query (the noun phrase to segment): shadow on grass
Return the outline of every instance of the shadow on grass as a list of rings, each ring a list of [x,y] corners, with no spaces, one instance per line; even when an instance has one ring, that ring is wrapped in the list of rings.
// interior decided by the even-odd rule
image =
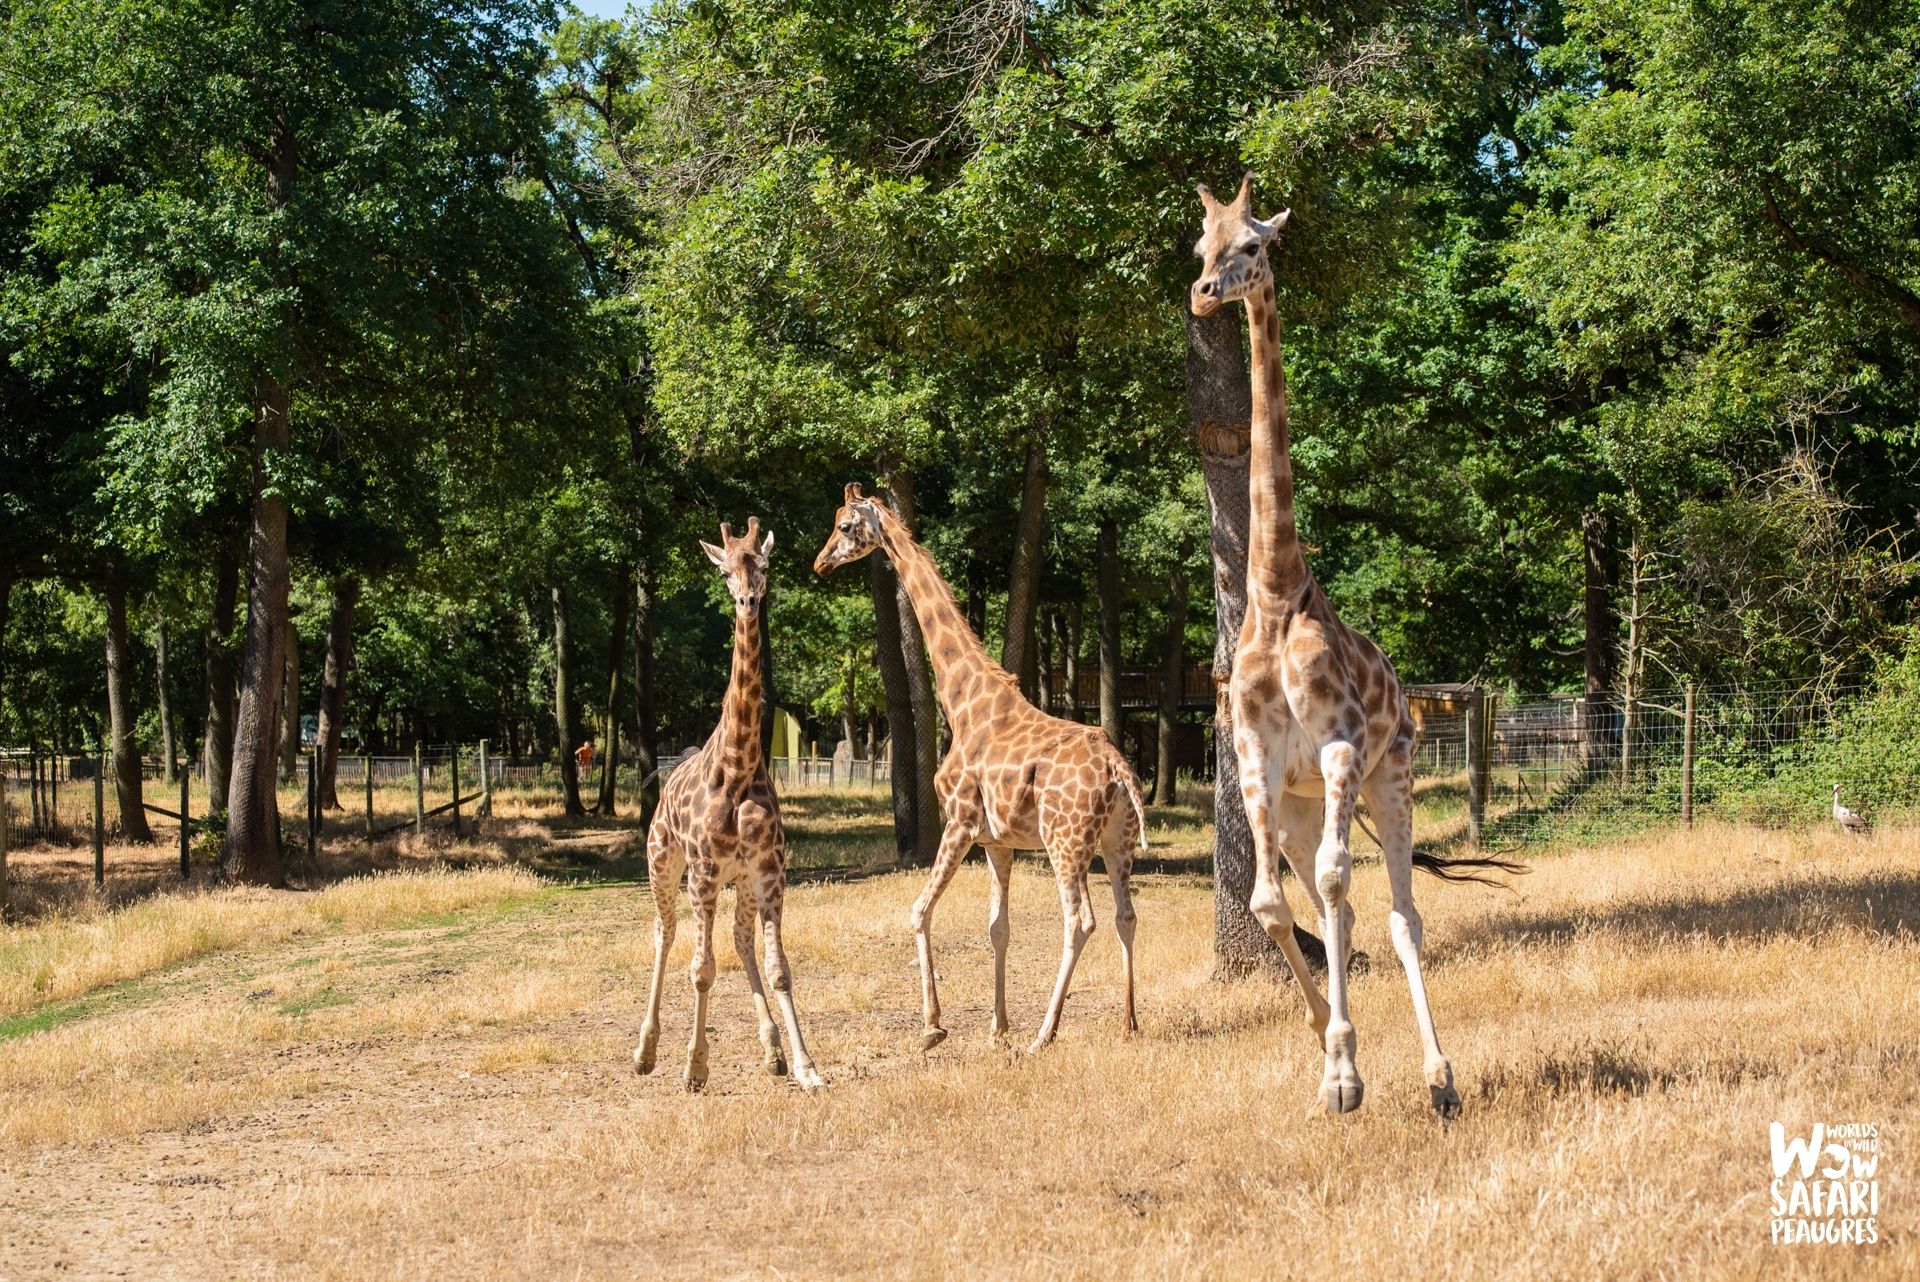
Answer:
[[[1634,1097],[1704,1084],[1726,1087],[1777,1077],[1784,1071],[1782,1064],[1751,1059],[1744,1056],[1713,1057],[1679,1066],[1658,1063],[1648,1050],[1623,1044],[1589,1044],[1552,1052],[1536,1063],[1513,1065],[1496,1062],[1475,1081],[1474,1094],[1483,1102],[1491,1102],[1510,1092],[1555,1097]]]

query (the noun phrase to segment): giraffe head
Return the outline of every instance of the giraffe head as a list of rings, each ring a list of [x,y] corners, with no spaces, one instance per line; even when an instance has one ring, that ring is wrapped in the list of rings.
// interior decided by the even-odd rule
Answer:
[[[1290,218],[1290,210],[1283,210],[1266,221],[1253,216],[1251,202],[1252,174],[1246,175],[1235,198],[1229,204],[1218,201],[1204,183],[1197,188],[1205,210],[1202,234],[1194,250],[1203,262],[1202,273],[1190,290],[1190,308],[1196,316],[1208,316],[1225,303],[1243,299],[1271,281],[1271,269],[1264,249]]]
[[[721,570],[736,607],[736,614],[743,618],[752,618],[765,594],[767,563],[775,539],[770,530],[761,538],[758,517],[750,517],[745,534],[735,539],[727,522],[720,525],[721,545],[717,546],[701,540],[701,546],[710,561]]]
[[[834,529],[814,561],[814,570],[821,575],[866,556],[881,545],[880,515],[876,500],[863,496],[858,483],[847,483],[843,493],[843,503],[836,513]]]

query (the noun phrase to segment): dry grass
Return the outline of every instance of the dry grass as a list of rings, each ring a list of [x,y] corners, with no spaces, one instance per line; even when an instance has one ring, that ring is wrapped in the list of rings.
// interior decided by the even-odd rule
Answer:
[[[1428,1110],[1406,990],[1385,934],[1385,881],[1372,863],[1357,875],[1358,941],[1376,961],[1352,986],[1367,1104],[1343,1120],[1309,1111],[1321,1064],[1289,986],[1210,981],[1210,898],[1203,875],[1179,870],[1202,848],[1203,811],[1154,816],[1156,873],[1141,879],[1142,1035],[1123,1041],[1106,905],[1057,1046],[1034,1058],[986,1047],[985,872],[969,864],[943,902],[935,933],[952,1042],[919,1057],[917,984],[904,917],[920,878],[894,874],[794,887],[787,920],[797,995],[830,1090],[811,1099],[764,1075],[729,940],[712,1010],[713,1079],[706,1096],[684,1096],[675,1077],[690,1010],[684,929],[672,961],[661,1074],[636,1079],[625,1064],[644,998],[650,895],[589,884],[530,897],[513,909],[379,929],[280,936],[177,968],[144,996],[0,1045],[0,1222],[13,1222],[4,1271],[329,1278],[583,1276],[1181,1277],[1314,1275],[1550,1278],[1912,1276],[1920,1267],[1913,1118],[1920,1113],[1920,832],[1885,832],[1865,842],[1724,827],[1552,854],[1511,895],[1422,881],[1434,1005],[1467,1108],[1444,1129]],[[1878,1248],[1769,1246],[1766,1126],[1771,1121],[1875,1121],[1886,1141]],[[1036,1025],[1058,946],[1057,903],[1044,866],[1024,861],[1016,870],[1011,995],[1017,1029]],[[788,806],[807,841],[860,843],[861,813],[822,802]],[[390,894],[368,881],[338,888],[341,901]]]

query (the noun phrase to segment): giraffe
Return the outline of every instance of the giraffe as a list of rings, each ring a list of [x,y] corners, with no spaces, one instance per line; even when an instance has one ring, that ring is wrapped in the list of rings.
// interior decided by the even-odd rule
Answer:
[[[1057,1031],[1075,964],[1095,925],[1086,881],[1095,853],[1101,856],[1112,890],[1124,975],[1123,1029],[1136,1031],[1132,946],[1137,922],[1129,887],[1134,851],[1145,848],[1145,818],[1138,784],[1123,757],[1099,729],[1043,714],[1022,696],[1013,677],[991,659],[959,609],[936,565],[895,512],[850,483],[814,568],[820,575],[881,549],[892,560],[922,628],[952,741],[935,777],[946,824],[930,878],[910,911],[921,973],[925,1052],[944,1040],[930,937],[933,908],[973,844],[984,846],[992,875],[988,932],[994,955],[994,1011],[988,1040],[1004,1046],[1008,1033],[1005,974],[1009,938],[1008,893],[1014,850],[1045,850],[1053,866],[1063,915],[1063,947],[1056,983],[1032,1052],[1050,1043]]]
[[[655,899],[654,962],[641,1041],[632,1058],[639,1074],[650,1074],[656,1063],[664,969],[675,934],[680,877],[684,867],[696,931],[690,973],[695,993],[694,1023],[683,1079],[688,1091],[702,1090],[708,1078],[707,1003],[715,972],[712,937],[720,887],[734,886],[734,941],[753,1000],[767,1070],[778,1076],[788,1071],[755,957],[756,916],[764,944],[765,966],[791,1041],[794,1081],[811,1092],[824,1084],[805,1046],[791,992],[790,972],[780,934],[787,850],[777,802],[761,747],[761,634],[757,612],[764,595],[767,561],[775,538],[769,530],[762,540],[756,516],[738,540],[723,522],[720,547],[700,541],[705,554],[723,574],[735,605],[732,667],[719,723],[701,751],[677,766],[667,780],[647,838],[648,875]]]
[[[1229,301],[1245,301],[1250,332],[1252,393],[1247,609],[1235,655],[1229,691],[1233,741],[1239,757],[1240,784],[1255,844],[1256,869],[1249,908],[1284,954],[1305,998],[1308,1022],[1322,1041],[1326,1060],[1318,1099],[1330,1114],[1358,1109],[1363,1097],[1346,987],[1352,923],[1350,830],[1356,799],[1363,799],[1377,824],[1391,891],[1390,931],[1409,983],[1433,1108],[1445,1119],[1461,1107],[1451,1068],[1437,1038],[1421,970],[1422,921],[1413,901],[1411,871],[1415,865],[1449,880],[1488,880],[1464,869],[1523,870],[1504,861],[1476,858],[1443,859],[1412,849],[1411,753],[1415,730],[1392,665],[1374,642],[1342,622],[1306,564],[1296,528],[1286,400],[1274,282],[1266,247],[1291,217],[1288,209],[1264,221],[1252,215],[1250,173],[1232,202],[1222,204],[1203,184],[1199,189],[1206,219],[1196,251],[1205,265],[1189,296],[1193,314],[1207,316]],[[1280,882],[1279,858],[1285,857],[1321,921],[1328,960],[1327,995],[1322,998],[1293,935],[1293,917]]]

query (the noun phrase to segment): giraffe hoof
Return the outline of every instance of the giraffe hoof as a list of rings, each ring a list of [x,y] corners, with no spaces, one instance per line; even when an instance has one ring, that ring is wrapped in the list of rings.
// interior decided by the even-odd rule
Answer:
[[[685,1090],[690,1093],[699,1093],[704,1090],[708,1079],[708,1073],[705,1066],[696,1067],[691,1065],[685,1071],[683,1082]]]
[[[1320,1101],[1328,1114],[1337,1116],[1357,1110],[1362,1104],[1364,1092],[1363,1083],[1356,1077],[1344,1078],[1330,1078],[1322,1083],[1320,1090]]]
[[[920,1048],[923,1053],[930,1051],[946,1039],[948,1035],[947,1031],[938,1027],[929,1027],[925,1031],[921,1040]]]
[[[990,1049],[1002,1051],[1007,1051],[1011,1049],[1011,1042],[1006,1029],[995,1029],[988,1032],[987,1043]]]
[[[788,1066],[784,1057],[779,1051],[775,1050],[769,1053],[764,1061],[767,1071],[774,1076],[785,1076],[788,1071]]]
[[[656,1054],[654,1048],[643,1044],[634,1050],[632,1060],[636,1073],[643,1076],[651,1074],[656,1066]]]
[[[795,1081],[806,1092],[810,1094],[824,1089],[826,1084],[823,1078],[811,1065],[800,1068],[795,1074]]]
[[[1459,1116],[1461,1109],[1461,1102],[1454,1086],[1449,1082],[1444,1088],[1438,1086],[1430,1087],[1433,1106],[1441,1122],[1450,1121]]]

